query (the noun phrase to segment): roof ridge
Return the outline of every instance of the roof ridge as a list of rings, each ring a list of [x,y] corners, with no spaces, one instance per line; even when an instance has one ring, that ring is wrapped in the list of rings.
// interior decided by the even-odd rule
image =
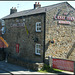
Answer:
[[[48,5],[48,6],[44,6],[45,7],[55,6],[56,5],[62,4],[67,2],[55,3],[56,4]],[[68,3],[68,2],[67,3]]]
[[[68,2],[60,2],[62,3],[57,3],[55,4],[42,7],[41,7],[37,9],[32,9],[20,11],[7,16],[6,16],[1,19],[5,19],[18,17],[31,15],[35,14],[44,13],[45,13],[50,10],[61,5],[65,3],[70,4]],[[71,6],[72,5],[70,5],[70,6]]]
[[[38,8],[38,9],[43,8],[44,8],[48,7],[53,6],[64,3],[69,3],[67,2],[60,2],[62,3],[58,3],[46,6]],[[36,9],[27,9],[29,10],[24,10],[18,12],[28,11],[33,10],[38,10]],[[18,13],[17,11],[16,13]],[[14,14],[14,13],[13,12],[13,14]]]

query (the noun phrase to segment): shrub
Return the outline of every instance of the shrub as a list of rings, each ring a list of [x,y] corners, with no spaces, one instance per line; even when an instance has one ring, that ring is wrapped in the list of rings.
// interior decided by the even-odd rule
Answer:
[[[57,73],[61,73],[61,70],[51,68],[51,67],[46,64],[44,64],[44,65],[40,71],[38,72],[46,72]]]

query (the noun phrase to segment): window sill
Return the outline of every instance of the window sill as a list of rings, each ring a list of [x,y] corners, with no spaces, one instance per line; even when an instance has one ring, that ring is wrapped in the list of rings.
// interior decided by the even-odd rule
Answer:
[[[41,56],[41,54],[34,54],[37,56]]]
[[[35,31],[39,33],[43,31]]]

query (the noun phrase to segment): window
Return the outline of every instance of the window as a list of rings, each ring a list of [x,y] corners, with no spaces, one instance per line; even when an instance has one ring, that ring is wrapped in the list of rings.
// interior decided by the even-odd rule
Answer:
[[[41,32],[41,22],[36,22],[36,32]]]
[[[6,25],[5,24],[5,21],[3,19],[2,21],[2,26]]]
[[[35,54],[40,55],[40,49],[41,51],[40,47],[41,45],[40,44],[36,44],[35,47]]]
[[[3,28],[1,30],[3,35],[5,32],[5,27],[1,27]]]
[[[25,22],[25,19],[23,17],[23,22]]]

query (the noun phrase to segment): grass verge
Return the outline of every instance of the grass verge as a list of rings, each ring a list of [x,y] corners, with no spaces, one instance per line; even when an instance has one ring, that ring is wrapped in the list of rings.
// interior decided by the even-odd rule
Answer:
[[[39,72],[50,73],[48,72],[53,73],[61,73],[63,70],[56,69],[52,68],[49,66],[45,64],[44,65],[42,69],[37,72]]]

